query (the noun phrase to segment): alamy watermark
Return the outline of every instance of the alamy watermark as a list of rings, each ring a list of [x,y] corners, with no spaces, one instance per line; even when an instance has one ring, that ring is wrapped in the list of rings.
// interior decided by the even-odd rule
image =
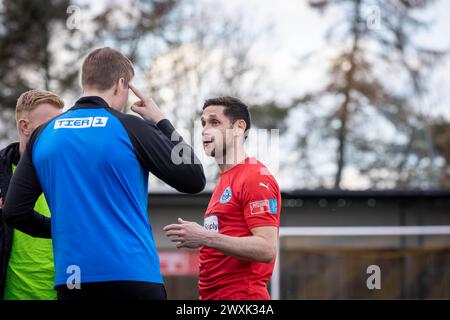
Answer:
[[[81,268],[77,265],[69,265],[66,270],[66,274],[68,274],[69,275],[66,282],[67,288],[70,290],[77,289],[81,289]]]
[[[66,21],[66,27],[70,30],[80,29],[81,27],[82,20],[81,9],[79,6],[75,5],[70,5],[69,7],[68,5],[66,12],[68,15],[68,17]]]
[[[202,135],[202,126],[195,122],[193,132],[190,130],[184,130],[174,131],[171,137],[172,142],[177,143],[172,150],[171,155],[171,162],[177,165],[184,164],[200,164],[205,161],[207,157],[214,157],[218,164],[236,164],[236,154],[227,150],[233,150],[233,143],[237,140],[233,135],[233,129],[227,129],[223,132],[217,129],[208,130],[208,135]],[[252,129],[249,133],[248,137],[244,143],[244,148],[253,156],[271,168],[273,173],[279,170],[280,157],[279,129]],[[256,160],[252,159],[247,164],[257,164]],[[184,143],[180,143],[180,136],[183,137]],[[261,172],[262,175],[271,174],[267,172]],[[191,138],[192,133],[196,139]],[[194,150],[196,156],[199,158],[194,157]]]
[[[367,278],[366,283],[366,285],[369,290],[380,290],[381,288],[381,270],[379,266],[377,265],[371,265],[367,267],[366,273],[371,275]]]

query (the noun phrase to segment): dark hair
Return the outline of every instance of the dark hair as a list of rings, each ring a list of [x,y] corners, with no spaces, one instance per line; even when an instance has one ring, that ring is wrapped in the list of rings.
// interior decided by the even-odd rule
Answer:
[[[210,98],[205,101],[203,106],[203,110],[212,105],[219,106],[224,106],[224,115],[233,123],[238,120],[244,120],[246,124],[245,132],[248,132],[251,126],[251,120],[247,105],[237,98],[229,96],[220,96],[222,97]]]

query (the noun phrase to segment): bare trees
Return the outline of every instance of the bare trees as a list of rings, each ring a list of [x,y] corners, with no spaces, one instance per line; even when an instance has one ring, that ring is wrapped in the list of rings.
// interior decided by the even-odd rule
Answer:
[[[308,99],[302,99],[298,106],[318,107],[325,101],[333,100],[334,107],[328,103],[328,113],[322,116],[320,129],[322,138],[336,141],[334,188],[340,188],[345,168],[354,167],[369,180],[372,187],[413,186],[431,178],[411,173],[411,158],[424,150],[419,150],[424,144],[428,146],[426,153],[432,162],[435,155],[430,144],[426,144],[427,137],[419,137],[427,133],[427,129],[415,107],[416,99],[426,91],[426,79],[438,59],[443,53],[418,47],[413,40],[414,33],[427,24],[417,18],[413,11],[425,9],[432,1],[422,1],[310,0],[310,6],[323,11],[330,6],[336,6],[345,12],[346,20],[340,22],[344,27],[335,25],[332,40],[341,39],[332,43],[337,47],[333,60],[329,61],[328,84],[317,92],[308,94]],[[392,138],[386,139],[384,132],[392,131]],[[380,130],[377,134],[368,130]],[[316,118],[313,122],[319,124]]]
[[[79,5],[77,0],[15,1],[3,0],[0,5],[0,139],[14,131],[12,111],[19,93],[31,88],[48,88],[64,96],[69,104],[79,94],[78,73],[82,57],[93,48],[107,45],[116,47],[131,57],[138,69],[136,81],[147,88],[178,128],[185,128],[195,138],[194,124],[205,98],[223,94],[239,96],[252,106],[253,119],[257,128],[281,128],[285,152],[281,157],[289,179],[297,172],[292,188],[345,188],[351,185],[357,188],[387,188],[434,187],[447,184],[442,176],[450,166],[444,146],[446,120],[436,120],[429,112],[435,102],[429,99],[429,79],[436,65],[446,53],[417,45],[414,37],[430,24],[419,15],[436,1],[352,0],[309,0],[313,13],[332,9],[342,14],[331,27],[324,51],[312,56],[318,68],[327,67],[326,79],[319,88],[282,105],[269,82],[265,82],[265,72],[277,67],[277,61],[269,61],[272,52],[258,60],[257,44],[262,42],[270,50],[278,50],[271,46],[270,20],[267,26],[256,26],[250,11],[227,10],[227,6],[218,1],[172,0],[127,0],[111,3],[102,2]],[[75,4],[82,19],[74,28],[69,28],[66,21],[72,17],[67,9]],[[296,30],[292,30],[292,40],[296,41]],[[288,76],[281,81],[291,81]]]
[[[248,87],[258,80],[261,74],[261,69],[251,61],[250,55],[252,47],[259,37],[246,29],[248,23],[247,19],[238,13],[213,15],[212,12],[222,10],[217,6],[200,5],[194,1],[186,1],[168,18],[171,32],[166,33],[167,48],[158,54],[149,67],[147,75],[151,90],[162,105],[170,111],[177,122],[182,126],[191,128],[193,121],[197,116],[204,99],[209,96],[223,94],[241,96],[249,95]]]
[[[13,109],[15,108],[16,100],[21,93],[31,88],[38,87],[45,89],[51,89],[54,72],[52,64],[56,55],[51,50],[51,34],[54,26],[65,22],[65,11],[69,1],[63,0],[30,1],[20,0],[3,0],[0,7],[0,130],[0,140],[11,136],[14,132],[15,124],[13,120]],[[47,10],[51,6],[53,10]]]
[[[0,140],[13,132],[13,119],[11,110],[15,107],[15,102],[21,93],[32,88],[52,90],[61,95],[79,95],[78,74],[82,57],[93,48],[105,45],[119,46],[137,62],[143,61],[139,56],[139,44],[151,36],[159,37],[166,23],[164,18],[176,5],[178,1],[155,1],[131,0],[122,2],[99,11],[93,10],[93,5],[78,5],[76,1],[64,0],[27,1],[23,0],[2,0],[0,7],[0,71],[2,75],[0,79],[0,121],[2,125],[0,131]]]
[[[200,133],[195,131],[195,122],[199,123],[199,114],[204,101],[208,97],[220,95],[234,95],[248,101],[253,100],[255,92],[254,86],[260,79],[263,68],[252,61],[251,55],[254,45],[261,39],[261,35],[257,34],[248,27],[251,21],[239,12],[227,13],[219,3],[215,5],[201,4],[197,1],[184,1],[170,15],[167,21],[169,26],[164,35],[166,45],[152,60],[147,69],[146,80],[154,98],[176,124],[178,128],[184,128],[193,140],[201,141]],[[215,177],[216,165],[206,163],[211,167],[206,171],[210,173],[210,178]]]

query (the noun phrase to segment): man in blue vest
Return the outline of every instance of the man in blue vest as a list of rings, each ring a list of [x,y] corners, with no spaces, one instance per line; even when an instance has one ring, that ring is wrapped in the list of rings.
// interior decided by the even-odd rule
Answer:
[[[144,97],[130,82],[134,75],[132,63],[119,52],[110,48],[101,48],[93,51],[84,60],[81,72],[83,95],[71,109],[41,126],[35,130],[19,163],[4,204],[3,213],[5,222],[17,229],[36,237],[52,238],[55,263],[55,285],[59,299],[165,299],[166,295],[160,270],[159,261],[147,212],[148,176],[150,172],[180,192],[195,193],[202,191],[206,183],[202,165],[192,150],[177,133],[170,122],[166,119],[152,99]],[[43,190],[52,214],[50,225],[50,219],[33,211],[34,204]],[[143,118],[122,113],[128,99],[129,88],[141,99],[131,107]]]

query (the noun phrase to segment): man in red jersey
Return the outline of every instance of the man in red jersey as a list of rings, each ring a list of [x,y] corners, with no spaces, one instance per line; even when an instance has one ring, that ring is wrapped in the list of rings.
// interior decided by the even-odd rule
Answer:
[[[178,218],[178,224],[167,225],[164,229],[167,236],[181,248],[201,248],[200,253],[199,287],[200,299],[266,300],[270,298],[267,289],[267,283],[271,276],[275,261],[281,205],[280,191],[277,182],[264,165],[253,157],[247,157],[244,151],[244,143],[250,128],[250,116],[247,106],[238,99],[230,97],[220,97],[207,100],[204,105],[201,119],[202,125],[203,146],[206,153],[215,158],[221,173],[204,216],[204,226]]]

